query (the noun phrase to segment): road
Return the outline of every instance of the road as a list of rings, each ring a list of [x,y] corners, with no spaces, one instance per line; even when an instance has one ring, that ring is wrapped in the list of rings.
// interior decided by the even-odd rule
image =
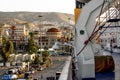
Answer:
[[[52,57],[53,63],[51,66],[42,71],[36,71],[33,75],[33,79],[36,78],[42,78],[44,80],[45,79],[46,80],[47,77],[55,77],[56,76],[56,72],[61,72],[65,64],[65,62],[68,57],[69,56],[54,56],[56,57]],[[1,69],[0,67],[0,80],[2,76],[2,74],[4,74],[7,69]],[[21,78],[23,78],[22,76]]]
[[[0,80],[1,80],[2,76],[8,69],[6,68],[0,68]]]
[[[51,58],[53,59],[53,65],[42,71],[37,71],[34,75],[33,73],[33,78],[39,78],[37,77],[45,79],[48,77],[55,77],[56,76],[56,72],[61,72],[65,64],[65,62],[68,57],[66,56],[59,56]]]

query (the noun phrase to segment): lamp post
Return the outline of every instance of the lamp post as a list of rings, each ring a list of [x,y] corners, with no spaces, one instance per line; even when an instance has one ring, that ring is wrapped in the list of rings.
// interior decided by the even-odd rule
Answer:
[[[39,26],[40,36],[40,50],[42,47],[42,39],[41,30],[40,26],[42,25]],[[44,16],[38,15],[39,18],[42,18]],[[41,53],[41,52],[40,51],[40,53]]]
[[[72,25],[71,24],[71,18],[69,16],[68,21],[69,21],[69,25],[68,34],[69,32],[67,39],[68,37],[68,41],[71,42],[72,38],[73,38],[73,34],[72,30],[74,29]],[[71,47],[72,45],[70,44],[69,45],[69,53],[71,49]],[[70,46],[70,45],[71,45],[71,46]]]
[[[68,18],[69,22],[69,26],[70,26],[70,22],[71,18]]]

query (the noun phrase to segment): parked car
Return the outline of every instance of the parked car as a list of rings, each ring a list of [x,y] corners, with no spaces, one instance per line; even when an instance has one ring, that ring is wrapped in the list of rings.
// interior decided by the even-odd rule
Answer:
[[[32,79],[35,80],[41,80],[38,78],[34,78],[36,79]]]
[[[12,68],[8,70],[7,73],[10,74],[17,74],[18,73],[18,69],[14,68]]]
[[[32,73],[36,73],[35,72],[34,68],[30,68],[30,70],[28,70]]]
[[[32,74],[29,70],[28,72],[25,72],[24,77],[24,79],[31,79],[32,78]]]
[[[64,52],[60,52],[57,54],[62,55],[66,55],[66,53]]]
[[[17,73],[20,74],[21,74],[25,71],[24,70],[21,66],[16,66],[15,68],[17,69]]]
[[[15,74],[5,74],[2,76],[2,80],[13,80],[18,78],[19,77]]]
[[[45,69],[44,68],[40,66],[40,67],[37,68],[37,71],[41,71]]]

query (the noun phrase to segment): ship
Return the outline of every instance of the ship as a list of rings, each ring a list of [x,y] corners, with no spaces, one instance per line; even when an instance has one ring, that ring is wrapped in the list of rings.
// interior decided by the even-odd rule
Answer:
[[[119,73],[120,75],[120,62],[119,64],[120,58],[120,15],[120,0],[76,0],[75,19],[75,26],[74,30],[75,34],[75,38],[72,44],[68,45],[72,47],[74,51],[73,50],[72,56],[68,59],[66,64],[61,73],[59,80],[120,80]]]

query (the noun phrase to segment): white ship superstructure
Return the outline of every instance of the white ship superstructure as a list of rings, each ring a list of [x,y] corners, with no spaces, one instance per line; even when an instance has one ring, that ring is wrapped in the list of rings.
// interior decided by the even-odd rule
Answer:
[[[120,31],[120,16],[120,0],[84,0],[86,1],[80,0],[76,0],[76,2],[78,2],[76,7],[79,8],[83,8],[80,10],[76,9],[76,12],[80,11],[80,14],[78,18],[76,18],[77,15],[75,15],[75,21],[76,19],[75,32],[75,38],[74,45],[71,46],[74,48],[74,55],[72,59],[74,63],[72,66],[74,68],[73,73],[72,73],[74,77],[72,79],[68,76],[70,76],[70,73],[66,75],[67,77],[67,79],[60,78],[59,80],[98,80],[96,79],[101,80],[96,77],[96,60],[97,60],[99,64],[97,65],[102,65],[102,62],[99,61],[103,61],[103,65],[105,61],[109,59],[104,60],[100,59],[97,58],[99,57],[103,58],[102,57],[106,58],[109,56],[111,58],[110,63],[112,62],[113,66],[111,68],[110,67],[111,73],[114,68],[114,64],[115,62],[115,67],[116,69],[116,65],[120,67],[114,56],[110,55],[106,56],[107,55],[102,55],[101,52],[104,52],[102,51],[101,50],[101,45],[108,45],[106,44],[111,42],[110,41],[114,42],[118,45],[119,45]],[[117,76],[119,75],[119,72],[112,72],[115,73],[114,79],[117,80],[119,80]],[[105,64],[106,66],[103,67],[108,67],[110,66]],[[96,44],[96,42],[98,39],[98,43]],[[105,80],[106,80],[105,76],[104,75]],[[108,78],[108,79],[109,80],[111,78]],[[114,57],[115,61],[113,59]],[[100,44],[98,44],[99,43],[100,41]],[[68,68],[70,68],[69,66]],[[68,72],[70,72],[69,70]],[[112,76],[108,76],[110,77]],[[95,54],[96,53],[98,54]],[[99,54],[100,53],[100,56]]]

